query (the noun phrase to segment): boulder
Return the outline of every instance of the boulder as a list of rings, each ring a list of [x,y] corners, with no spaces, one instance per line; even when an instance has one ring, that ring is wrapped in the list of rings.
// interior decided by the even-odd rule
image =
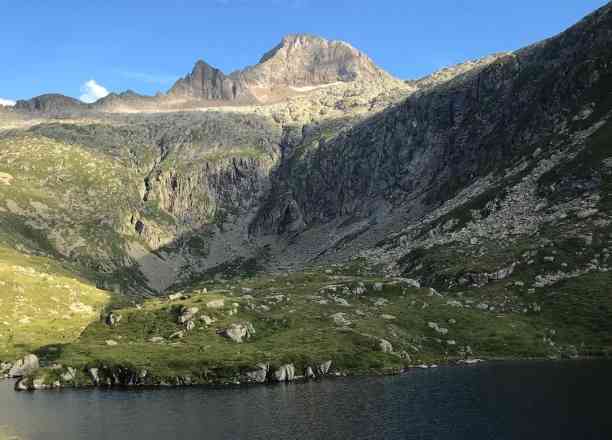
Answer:
[[[8,373],[9,377],[17,378],[25,376],[31,373],[40,367],[39,360],[37,356],[32,354],[29,354],[18,360],[13,364]]]
[[[65,382],[73,382],[76,377],[76,369],[75,369],[71,367],[67,367],[65,371],[60,375],[60,378]]]
[[[16,382],[14,387],[15,391],[28,391],[30,388],[29,379],[25,378],[21,378]]]
[[[365,287],[365,286],[360,285],[360,286],[355,287],[351,290],[351,294],[357,296],[363,295],[367,291]]]
[[[181,307],[177,320],[179,324],[183,324],[187,322],[192,320],[199,311],[199,308],[195,307],[183,307],[182,309]]]
[[[0,378],[2,378],[6,376],[8,376],[9,371],[12,367],[12,364],[8,362],[1,362],[0,365]]]
[[[373,286],[374,291],[380,292],[381,291],[382,291],[384,286],[383,283],[379,282],[375,282]]]
[[[218,334],[231,340],[237,343],[241,343],[246,340],[250,339],[255,333],[255,330],[252,324],[248,322],[243,323],[233,323],[228,327],[219,331]]]
[[[316,367],[316,374],[319,376],[323,376],[327,374],[330,370],[332,363],[331,359],[320,364]]]
[[[428,322],[428,327],[432,329],[438,333],[442,335],[444,335],[448,333],[448,329],[443,327],[440,327],[437,323],[433,322]]]
[[[390,302],[387,299],[383,298],[377,298],[375,299],[374,300],[374,306],[379,307],[381,307],[386,305]]]
[[[312,379],[316,377],[312,367],[310,366],[308,366],[305,371],[304,377],[308,379]]]
[[[293,364],[285,364],[278,368],[274,373],[274,377],[277,382],[289,382],[295,380],[295,368]]]
[[[100,383],[99,370],[98,368],[89,368],[88,371],[88,373],[94,385],[98,385]]]
[[[352,325],[352,323],[347,317],[346,313],[339,312],[334,314],[330,316],[333,321],[334,321],[335,325],[342,327],[346,327]]]
[[[350,306],[350,303],[345,299],[340,297],[334,296],[330,296],[331,299],[337,304],[341,306],[345,306],[346,307]]]
[[[170,335],[169,338],[172,339],[181,339],[185,336],[185,332],[182,330],[175,332]]]
[[[220,309],[224,307],[225,306],[224,299],[221,298],[221,299],[212,300],[207,302],[206,305],[207,308],[212,309]]]
[[[107,325],[111,327],[116,327],[121,320],[122,316],[113,312],[111,312],[106,316],[105,321],[106,325]]]
[[[402,284],[408,287],[419,288],[421,287],[420,282],[416,280],[407,278],[399,278],[398,281]]]
[[[258,363],[253,370],[246,373],[247,380],[251,382],[262,383],[266,382],[268,376],[269,370],[269,365],[264,363]]]
[[[484,360],[476,358],[470,358],[466,359],[460,360],[457,362],[463,364],[468,365],[473,365],[479,363],[484,362]]]
[[[208,315],[201,315],[199,319],[204,322],[207,326],[212,324],[217,321],[216,320]]]
[[[388,341],[384,339],[379,339],[378,344],[378,350],[384,353],[391,353],[393,352],[393,348],[392,344]]]

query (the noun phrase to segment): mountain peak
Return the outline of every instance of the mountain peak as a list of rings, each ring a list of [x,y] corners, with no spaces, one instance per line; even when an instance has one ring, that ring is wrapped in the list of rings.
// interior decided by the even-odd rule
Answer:
[[[284,36],[279,44],[262,56],[258,64],[238,73],[249,83],[261,87],[285,86],[294,87],[314,86],[339,82],[346,82],[360,79],[367,80],[391,79],[390,75],[381,69],[366,55],[344,41],[326,39],[318,36],[307,34],[289,34]]]
[[[390,75],[381,69],[367,56],[346,42],[328,39],[309,34],[300,33],[285,35],[279,44],[263,55],[258,64],[227,75],[201,59],[196,62],[190,74],[178,80],[167,94],[175,98],[215,101],[220,101],[269,102],[295,92],[292,88],[310,87],[357,80],[375,81],[383,79],[393,79]]]
[[[215,68],[200,58],[195,64],[190,74],[178,80],[168,92],[168,95],[177,97],[198,99],[202,99],[211,101],[222,100],[228,100],[232,101],[248,94],[239,83],[223,73],[220,69]]]

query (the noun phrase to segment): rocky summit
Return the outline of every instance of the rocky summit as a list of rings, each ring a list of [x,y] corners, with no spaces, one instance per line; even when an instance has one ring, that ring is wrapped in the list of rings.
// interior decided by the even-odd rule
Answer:
[[[19,389],[88,385],[187,385],[197,383],[276,382],[362,372],[394,372],[412,366],[459,362],[469,365],[485,359],[609,356],[612,352],[612,44],[612,5],[606,5],[559,35],[514,52],[502,53],[452,66],[421,79],[402,81],[381,70],[369,57],[347,43],[306,35],[289,35],[251,67],[227,74],[201,60],[166,92],[147,97],[128,90],[88,104],[59,95],[43,95],[0,110],[0,358],[4,375],[24,370]],[[33,359],[43,367],[25,371]]]

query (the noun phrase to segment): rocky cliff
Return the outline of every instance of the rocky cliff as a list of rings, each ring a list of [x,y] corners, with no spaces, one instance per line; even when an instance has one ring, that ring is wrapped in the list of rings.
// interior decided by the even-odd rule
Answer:
[[[234,101],[238,100],[247,101],[252,101],[253,99],[250,93],[243,83],[227,76],[221,71],[200,60],[195,65],[191,73],[185,77],[177,81],[168,92],[168,96],[172,98],[186,98],[199,100],[216,101]]]

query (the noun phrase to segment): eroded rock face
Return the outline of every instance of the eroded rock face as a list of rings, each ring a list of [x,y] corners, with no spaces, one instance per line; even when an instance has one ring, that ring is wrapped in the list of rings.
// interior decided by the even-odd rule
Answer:
[[[39,360],[37,356],[32,354],[29,354],[18,360],[13,364],[8,373],[9,377],[17,378],[25,376],[31,373],[40,367]]]

